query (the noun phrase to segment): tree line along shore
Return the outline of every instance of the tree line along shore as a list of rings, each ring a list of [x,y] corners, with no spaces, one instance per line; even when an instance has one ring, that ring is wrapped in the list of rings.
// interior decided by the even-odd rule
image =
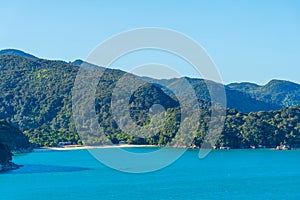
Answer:
[[[154,104],[160,104],[166,111],[156,115],[158,121],[162,125],[156,135],[144,138],[122,131],[114,119],[111,107],[112,95],[117,83],[126,73],[119,70],[100,68],[104,70],[97,86],[95,97],[95,109],[99,125],[104,131],[106,138],[92,137],[88,134],[78,135],[74,120],[72,116],[72,89],[80,66],[90,67],[90,64],[78,60],[73,62],[55,61],[47,60],[31,57],[0,54],[0,68],[2,72],[0,79],[0,118],[2,119],[0,137],[0,150],[2,163],[7,163],[12,159],[8,151],[17,151],[21,149],[44,147],[58,147],[65,144],[80,145],[95,145],[111,143],[116,144],[123,143],[137,145],[152,145],[165,146],[173,140],[181,124],[182,115],[178,98],[163,85],[173,85],[180,95],[185,95],[185,88],[181,88],[183,81],[188,81],[194,89],[197,97],[196,103],[200,106],[199,126],[191,128],[192,132],[187,134],[195,139],[187,147],[199,148],[208,133],[208,127],[209,121],[218,119],[210,119],[211,109],[210,96],[207,87],[219,88],[223,85],[203,79],[183,78],[164,80],[156,80],[144,77],[147,83],[138,88],[132,95],[128,103],[130,116],[137,125],[142,126],[150,123],[149,111]],[[223,130],[214,147],[222,149],[227,148],[237,149],[242,148],[275,148],[283,146],[299,149],[300,141],[300,85],[286,81],[274,80],[264,86],[259,86],[251,83],[231,84],[223,86],[226,92],[227,100],[226,116]],[[83,124],[81,128],[87,130],[91,128],[89,123]],[[195,103],[193,99],[187,102],[190,106]],[[182,147],[180,141],[173,146]],[[142,78],[131,75],[138,81]],[[84,116],[84,111],[78,110]],[[187,118],[183,120],[191,120]]]

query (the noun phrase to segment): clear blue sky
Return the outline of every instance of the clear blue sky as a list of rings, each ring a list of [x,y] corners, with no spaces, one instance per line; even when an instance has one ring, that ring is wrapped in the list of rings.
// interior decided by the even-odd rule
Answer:
[[[263,84],[274,78],[291,80],[300,83],[300,1],[270,1],[262,1],[258,0],[248,1],[232,1],[228,0],[220,1],[161,1],[157,0],[145,1],[86,1],[78,0],[60,1],[56,0],[46,1],[31,0],[23,1],[0,1],[1,8],[0,17],[0,49],[11,48],[17,48],[43,58],[72,61],[78,58],[85,59],[89,53],[100,43],[111,36],[130,29],[144,27],[159,27],[173,29],[190,36],[205,48],[216,64],[225,83],[247,81]]]

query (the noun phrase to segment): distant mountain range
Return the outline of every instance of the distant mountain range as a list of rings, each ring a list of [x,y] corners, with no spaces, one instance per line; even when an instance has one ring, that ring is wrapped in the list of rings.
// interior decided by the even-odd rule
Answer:
[[[71,92],[80,64],[91,65],[80,60],[69,63],[62,61],[53,61],[41,59],[34,56],[18,50],[9,49],[0,51],[0,118],[4,119],[19,128],[27,134],[32,142],[38,145],[52,146],[61,141],[69,140],[80,144],[80,139],[76,133],[75,127],[72,121],[72,99]],[[277,110],[292,106],[300,105],[300,85],[295,83],[281,80],[272,80],[268,84],[261,86],[251,83],[233,83],[225,86],[228,108],[237,110],[234,115],[238,112],[246,114],[252,112]],[[141,124],[146,123],[148,119],[146,113],[153,104],[161,104],[172,113],[176,113],[176,107],[178,107],[178,99],[166,88],[170,88],[178,94],[183,96],[187,96],[186,90],[183,86],[182,82],[186,80],[191,84],[195,91],[198,99],[204,108],[209,108],[210,95],[207,87],[212,87],[217,89],[223,86],[219,83],[202,79],[190,78],[179,78],[159,80],[145,77],[140,78],[149,82],[149,83],[134,93],[129,103],[131,106],[131,116]],[[108,69],[104,73],[99,82],[95,98],[97,114],[99,118],[99,124],[104,126],[106,132],[112,139],[117,141],[121,140],[124,135],[118,135],[121,131],[116,124],[111,114],[110,105],[112,92],[117,81],[126,73],[120,70]],[[173,118],[177,115],[170,114]],[[170,122],[175,119],[169,119]]]
[[[300,105],[300,86],[299,84],[283,80],[272,80],[265,85],[261,86],[254,83],[243,82],[241,83],[232,83],[224,86],[226,91],[227,103],[228,108],[233,108],[245,113],[260,111],[276,110],[282,108],[295,105]],[[211,87],[221,87],[221,84],[211,81],[206,81],[202,79],[182,77],[184,78],[178,78],[159,80],[146,77],[143,77],[143,79],[161,88],[164,92],[168,93],[167,88],[171,88],[180,94],[185,95],[185,88],[181,88],[183,79],[188,80],[190,84],[194,87],[197,97],[203,100],[210,101],[210,97],[206,83]],[[7,55],[18,56],[26,58],[32,58],[39,59],[32,55],[16,49],[6,49],[0,51],[0,56]],[[83,64],[92,65],[81,60],[76,60],[70,64],[74,66],[79,66]]]
[[[233,90],[241,92],[248,95],[254,99],[264,102],[282,107],[286,107],[296,105],[300,105],[300,85],[289,81],[279,80],[272,80],[264,86],[260,86],[252,83],[233,83],[228,85],[227,87]]]
[[[280,102],[280,100],[275,97],[273,100],[268,99],[267,94],[262,92],[260,98],[251,94],[249,89],[241,90],[243,88],[243,83],[235,83],[236,86],[241,86],[240,89],[234,88],[233,89],[232,84],[224,85],[225,90],[227,99],[227,107],[229,108],[236,109],[244,113],[254,112],[258,111],[262,111],[277,110],[286,106],[299,105],[297,98],[300,95],[292,96],[288,94],[295,92],[293,90],[280,90],[282,95],[289,99],[290,104],[286,105]],[[201,79],[192,78],[184,78],[178,78],[166,80],[157,80],[149,78],[144,78],[148,81],[152,83],[156,83],[166,86],[161,88],[166,92],[168,91],[164,88],[171,88],[177,91],[177,93],[184,95],[189,95],[185,93],[186,89],[182,87],[182,82],[184,79],[188,81],[193,87],[198,98],[203,100],[210,101],[210,96],[207,87],[217,88],[224,86],[218,83]],[[279,83],[285,83],[285,81],[279,81]],[[300,85],[298,85],[298,90],[300,87]],[[280,91],[276,91],[275,95],[277,93]]]

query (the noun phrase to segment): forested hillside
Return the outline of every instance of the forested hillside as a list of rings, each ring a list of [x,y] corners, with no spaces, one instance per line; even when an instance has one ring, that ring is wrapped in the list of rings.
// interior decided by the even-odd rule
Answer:
[[[281,107],[286,107],[296,105],[300,105],[300,85],[289,81],[279,80],[273,80],[271,81],[265,85],[261,86],[249,83],[239,83],[229,84],[228,87],[234,90],[242,92],[251,96],[251,97],[256,99],[267,103],[271,103],[277,105]]]
[[[0,117],[17,127],[27,135],[31,142],[39,146],[55,146],[60,142],[70,142],[76,144],[82,144],[82,137],[78,136],[72,117],[72,89],[81,61],[70,63],[59,61],[53,61],[24,56],[2,55],[0,59]],[[224,131],[217,145],[237,148],[262,145],[272,147],[284,142],[295,146],[299,145],[300,129],[298,99],[298,93],[293,93],[299,89],[296,83],[293,87],[287,86],[278,86],[281,82],[275,84],[271,82],[269,86],[245,85],[246,90],[239,84],[225,86],[227,97],[228,109]],[[99,81],[95,97],[95,107],[99,124],[104,130],[109,139],[114,143],[121,141],[137,144],[155,144],[164,145],[173,138],[180,124],[180,105],[177,98],[161,84],[162,80],[165,85],[172,85],[172,88],[176,87],[181,95],[185,95],[181,82],[184,79],[159,80],[152,84],[153,79],[148,79],[149,83],[140,88],[132,94],[129,104],[132,119],[141,127],[149,122],[149,110],[153,104],[161,104],[167,112],[165,117],[166,123],[161,129],[158,134],[150,138],[133,137],[119,128],[112,115],[111,106],[112,93],[118,80],[126,73],[119,70],[106,69]],[[201,108],[200,126],[195,128],[196,132],[192,133],[195,137],[194,144],[199,147],[207,131],[207,119],[210,112],[209,93],[202,79],[185,78],[195,89]],[[209,81],[209,87],[222,87],[220,84]],[[277,91],[270,99],[262,94],[272,94]],[[250,92],[259,88],[265,92]],[[93,144],[93,138],[89,138],[88,144]],[[281,103],[282,98],[284,101],[290,103]],[[288,105],[295,107],[284,108]],[[268,93],[268,89],[273,91]]]

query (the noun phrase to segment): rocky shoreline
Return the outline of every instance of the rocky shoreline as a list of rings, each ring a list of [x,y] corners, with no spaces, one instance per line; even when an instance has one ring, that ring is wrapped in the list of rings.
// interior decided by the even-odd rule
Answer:
[[[23,167],[23,165],[19,165],[12,162],[13,156],[14,154],[23,153],[27,153],[32,151],[32,148],[23,148],[16,150],[10,151],[8,147],[4,145],[3,144],[1,149],[0,147],[0,157],[1,155],[0,164],[0,172],[2,172],[19,169],[21,167]]]
[[[19,168],[24,166],[22,165],[18,165],[12,162],[9,162],[5,164],[0,164],[0,172],[2,172],[6,171],[19,169]]]
[[[11,125],[6,121],[0,119],[0,172],[19,169],[23,165],[18,165],[12,162],[14,154],[30,152],[32,149],[31,143],[29,142],[28,137],[23,134],[20,130]]]
[[[12,163],[12,157],[14,154],[23,153],[28,153],[32,151],[32,148],[26,148],[28,149],[23,149],[15,150],[11,151],[10,154],[9,161],[8,161],[4,163],[0,163],[0,172],[4,172],[12,170],[16,170],[22,167],[23,167],[23,165],[19,165],[14,163],[13,161]]]

